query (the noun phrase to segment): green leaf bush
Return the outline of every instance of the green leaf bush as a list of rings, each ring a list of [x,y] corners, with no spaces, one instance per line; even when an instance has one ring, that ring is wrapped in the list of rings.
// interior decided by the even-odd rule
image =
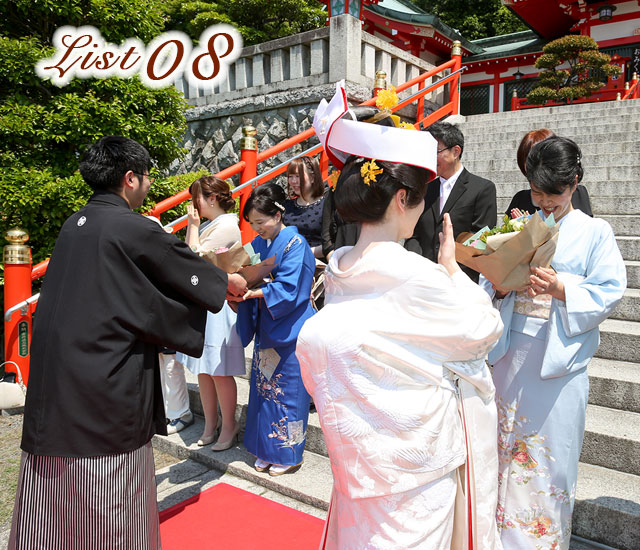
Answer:
[[[537,59],[535,64],[536,68],[541,69],[538,82],[527,96],[527,103],[541,105],[548,101],[570,103],[577,99],[589,96],[603,86],[602,77],[617,76],[621,71],[619,66],[610,64],[610,56],[600,52],[596,41],[591,37],[584,35],[568,35],[548,43],[543,49],[543,54]]]

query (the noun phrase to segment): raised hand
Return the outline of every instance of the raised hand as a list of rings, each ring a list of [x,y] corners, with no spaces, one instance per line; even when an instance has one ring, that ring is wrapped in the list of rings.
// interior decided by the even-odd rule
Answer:
[[[199,214],[192,201],[187,204],[187,213],[188,225],[194,226],[196,228],[200,226],[200,219]]]
[[[528,216],[529,212],[525,210],[526,211],[521,211],[521,210],[517,208],[513,208],[511,211],[511,218],[514,219],[524,216]]]
[[[443,231],[439,233],[440,246],[438,256],[438,263],[447,269],[450,275],[461,270],[455,258],[455,242],[453,234],[453,228],[449,214],[445,213],[443,217]]]

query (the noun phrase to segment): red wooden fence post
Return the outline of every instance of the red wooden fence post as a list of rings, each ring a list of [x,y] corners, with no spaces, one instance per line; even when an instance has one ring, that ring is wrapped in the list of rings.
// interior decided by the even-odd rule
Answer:
[[[256,136],[258,132],[253,126],[245,126],[242,130],[243,136],[240,141],[241,155],[241,161],[246,164],[241,174],[240,180],[241,184],[245,183],[257,176],[257,156],[258,144]],[[251,228],[250,224],[243,217],[244,206],[255,184],[242,190],[240,197],[240,227],[243,244],[245,244],[252,241],[256,234]]]
[[[513,111],[518,110],[519,106],[517,90],[514,89],[512,94],[511,101],[511,110]]]
[[[374,85],[373,92],[373,97],[377,97],[380,90],[387,90],[386,72],[381,70],[376,72]]]
[[[30,247],[25,244],[30,237],[24,230],[16,228],[10,230],[5,234],[5,238],[10,244],[4,246],[3,252],[4,274],[5,278],[4,287],[4,297],[5,311],[31,297],[32,292],[31,281],[32,261]],[[5,320],[5,361],[12,361],[19,366],[24,384],[28,383],[32,325],[32,317],[30,305],[13,312],[10,320]],[[16,368],[9,363],[5,365],[6,372],[16,372]]]
[[[450,87],[450,101],[452,105],[452,114],[455,115],[459,114],[459,92],[460,74],[458,73],[451,82]],[[454,41],[452,49],[452,60],[454,61],[454,65],[452,68],[452,72],[458,71],[461,67],[462,52],[461,41]]]

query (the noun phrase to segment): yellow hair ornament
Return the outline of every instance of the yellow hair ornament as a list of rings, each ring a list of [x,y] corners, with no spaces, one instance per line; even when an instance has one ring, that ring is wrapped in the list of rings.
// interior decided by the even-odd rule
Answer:
[[[414,124],[407,122],[400,122],[398,126],[400,128],[412,130],[417,130],[417,129]]]
[[[375,159],[370,160],[372,161],[365,162],[361,168],[360,172],[364,182],[366,185],[370,185],[370,181],[376,182],[376,176],[383,173],[383,169],[381,168],[375,163]]]
[[[394,86],[390,85],[388,89],[384,90],[379,90],[376,101],[376,107],[382,110],[388,109],[389,110],[398,105],[399,99]]]
[[[341,171],[337,170],[335,170],[329,175],[328,180],[329,187],[333,190],[331,191],[335,191],[336,187]]]

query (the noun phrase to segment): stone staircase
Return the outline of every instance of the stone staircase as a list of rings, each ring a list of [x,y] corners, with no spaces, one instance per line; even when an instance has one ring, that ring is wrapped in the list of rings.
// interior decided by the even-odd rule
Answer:
[[[629,288],[613,316],[601,326],[602,341],[596,357],[589,366],[591,386],[585,438],[579,473],[571,550],[605,549],[636,550],[640,547],[640,377],[640,227],[636,227],[640,206],[640,165],[634,165],[640,146],[640,101],[629,101],[624,104],[614,103],[561,107],[470,117],[461,125],[466,139],[463,161],[471,171],[493,180],[498,186],[498,209],[504,212],[512,195],[527,185],[515,162],[515,152],[522,135],[531,129],[547,127],[562,135],[575,139],[584,150],[585,182],[591,196],[594,212],[611,223],[627,266]],[[240,444],[225,452],[218,453],[195,445],[203,426],[201,418],[193,426],[175,435],[154,438],[154,445],[181,458],[190,458],[210,467],[244,479],[292,498],[311,507],[321,518],[328,507],[332,479],[326,448],[316,414],[311,413],[309,420],[304,466],[296,474],[274,477],[258,473],[252,467],[253,459]],[[249,392],[247,377],[238,379],[238,401],[237,416],[243,424]],[[195,379],[188,374],[192,411],[203,414]]]
[[[515,152],[522,136],[530,130],[546,127],[558,134],[575,140],[583,150],[584,184],[590,194],[594,215],[606,219],[611,225],[627,267],[628,287],[623,299],[611,317],[601,325],[601,345],[589,367],[590,391],[585,437],[581,459],[573,525],[575,535],[625,550],[640,549],[640,386],[640,161],[640,100],[587,104],[468,117],[460,126],[465,136],[464,164],[472,172],[496,182],[499,213],[505,211],[512,195],[529,186],[517,167]]]

